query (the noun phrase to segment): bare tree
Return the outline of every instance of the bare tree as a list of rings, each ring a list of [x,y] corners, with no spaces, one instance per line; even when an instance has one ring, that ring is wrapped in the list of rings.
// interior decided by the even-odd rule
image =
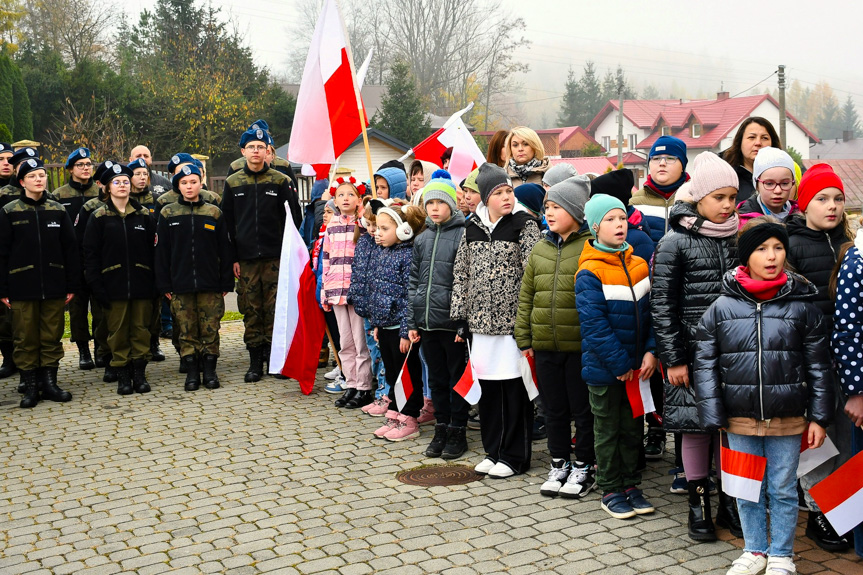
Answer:
[[[25,20],[28,38],[38,45],[47,45],[61,53],[68,64],[76,67],[81,61],[94,58],[107,59],[112,58],[113,30],[123,22],[123,15],[113,4],[94,0],[26,0],[28,14]]]

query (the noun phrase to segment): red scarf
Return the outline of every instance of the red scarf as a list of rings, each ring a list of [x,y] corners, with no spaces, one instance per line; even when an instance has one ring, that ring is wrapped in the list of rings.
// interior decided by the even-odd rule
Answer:
[[[677,191],[682,184],[690,180],[689,174],[684,173],[678,181],[666,186],[660,186],[653,181],[649,174],[644,186],[661,196],[667,200]]]
[[[783,271],[775,280],[754,280],[749,274],[748,268],[740,265],[737,269],[736,279],[744,289],[758,299],[762,300],[766,300],[774,298],[782,287],[787,283],[787,274]]]

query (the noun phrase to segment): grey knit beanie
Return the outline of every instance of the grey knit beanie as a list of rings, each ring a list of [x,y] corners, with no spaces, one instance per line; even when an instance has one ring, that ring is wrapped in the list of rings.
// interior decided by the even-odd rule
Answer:
[[[578,175],[577,170],[570,164],[565,162],[561,162],[554,165],[547,170],[542,180],[542,183],[549,186],[553,186],[565,180]]]
[[[486,162],[479,167],[476,182],[482,202],[487,205],[488,197],[497,189],[502,186],[508,186],[512,187],[512,181],[504,169],[494,164]]]
[[[546,201],[551,201],[559,205],[577,221],[580,223],[584,223],[584,208],[586,203],[590,197],[590,188],[591,180],[586,176],[574,176],[552,186],[548,191],[546,197]]]

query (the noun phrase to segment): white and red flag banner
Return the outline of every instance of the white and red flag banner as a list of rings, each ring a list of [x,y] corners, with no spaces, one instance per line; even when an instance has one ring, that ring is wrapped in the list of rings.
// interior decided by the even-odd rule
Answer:
[[[457,393],[463,397],[468,404],[475,405],[479,402],[481,395],[481,387],[473,372],[472,366],[472,362],[469,357],[465,370],[463,374],[453,389]]]
[[[413,343],[411,343],[409,350],[394,385],[394,392],[397,408],[400,413],[413,392],[414,388],[408,367],[408,359],[412,350]]]
[[[361,133],[359,87],[355,85],[349,57],[350,51],[342,17],[334,0],[325,0],[313,34],[298,94],[288,154],[291,161],[304,164],[332,164],[353,142]],[[364,121],[368,127],[368,116]]]
[[[307,395],[312,391],[318,363],[321,344],[325,330],[324,316],[315,298],[316,278],[309,264],[309,252],[293,222],[287,201],[285,207],[287,214],[281,254],[275,313],[269,369],[270,373],[283,375],[297,380],[303,393]]]
[[[863,521],[863,452],[860,452],[826,478],[811,488],[809,492],[834,529],[840,535],[847,533]]]
[[[802,433],[801,449],[797,472],[797,478],[799,479],[808,473],[839,454],[838,450],[835,445],[828,436],[820,447],[813,449],[809,449],[808,442],[808,433]]]
[[[632,378],[626,381],[626,391],[629,402],[632,409],[633,418],[637,418],[651,412],[655,412],[656,410],[651,391],[649,379],[645,380],[640,379],[640,369],[634,371]]]
[[[427,161],[442,167],[441,156],[448,148],[453,147],[448,170],[455,182],[465,179],[469,173],[485,162],[485,157],[467,127],[460,117],[474,106],[471,102],[469,106],[450,117],[444,126],[420,143],[413,147],[412,152],[416,159]]]
[[[762,456],[736,451],[721,445],[721,473],[722,489],[727,495],[754,502],[759,502],[761,490],[767,463],[767,459]]]

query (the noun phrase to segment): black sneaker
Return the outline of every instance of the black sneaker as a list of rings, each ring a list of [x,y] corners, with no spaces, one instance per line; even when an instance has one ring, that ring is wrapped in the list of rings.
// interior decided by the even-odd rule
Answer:
[[[537,416],[534,421],[532,432],[532,441],[542,440],[547,438],[547,431],[545,422],[545,418],[542,416]]]
[[[468,447],[466,436],[466,428],[459,426],[449,426],[447,430],[447,436],[445,445],[441,457],[445,460],[450,460],[460,458],[467,451]]]
[[[660,460],[665,450],[666,436],[664,429],[656,427],[649,427],[645,440],[644,455],[647,460]]]
[[[843,537],[839,536],[827,520],[823,513],[810,511],[805,532],[807,536],[811,539],[820,547],[828,551],[840,552],[845,551],[849,548],[849,544]]]
[[[595,472],[593,465],[583,463],[577,461],[573,463],[572,468],[565,482],[558,492],[561,497],[568,498],[582,498],[596,487]]]

